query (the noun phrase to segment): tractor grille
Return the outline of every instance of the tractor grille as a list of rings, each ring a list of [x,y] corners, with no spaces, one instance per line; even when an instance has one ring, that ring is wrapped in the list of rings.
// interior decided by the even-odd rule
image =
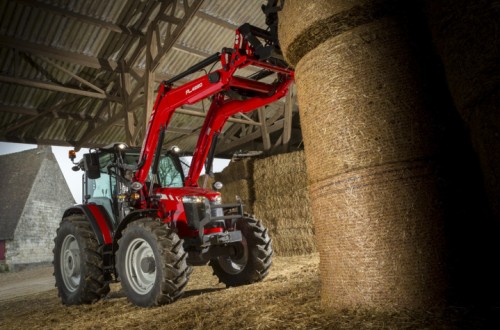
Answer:
[[[184,207],[185,213],[189,228],[193,230],[198,230],[200,222],[205,216],[205,204],[201,203],[184,203]],[[222,208],[211,208],[210,215],[211,213],[211,217],[219,217],[224,215]],[[218,222],[210,223],[204,227],[206,228],[217,227],[221,226],[218,220]],[[211,206],[216,204],[210,203]]]
[[[212,202],[210,203],[211,207],[211,216],[214,217],[220,217],[224,215],[223,210],[222,208],[215,208],[211,206],[220,205]]]
[[[184,207],[185,213],[189,228],[193,230],[197,230],[199,227],[200,221],[204,218],[205,214],[205,204],[201,203],[184,203]]]

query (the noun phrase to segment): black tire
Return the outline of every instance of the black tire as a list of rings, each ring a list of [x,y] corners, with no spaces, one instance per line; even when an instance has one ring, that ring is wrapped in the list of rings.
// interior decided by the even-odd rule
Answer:
[[[63,219],[57,231],[54,250],[54,261],[53,261],[55,281],[59,296],[65,305],[74,305],[94,303],[106,295],[109,291],[109,285],[105,280],[103,268],[103,262],[98,243],[89,223],[83,215],[73,215]]]
[[[237,222],[236,227],[242,232],[243,242],[237,246],[239,251],[237,257],[228,257],[224,256],[215,258],[210,260],[210,264],[213,269],[214,273],[219,279],[223,283],[228,287],[240,286],[262,281],[268,275],[272,262],[272,258],[273,252],[271,240],[268,234],[268,230],[262,225],[261,221],[256,219],[252,216],[246,216]]]
[[[154,306],[170,303],[181,297],[188,282],[191,269],[186,263],[187,255],[183,248],[183,242],[174,231],[168,228],[164,224],[150,218],[143,218],[128,224],[118,242],[119,246],[117,253],[116,264],[122,285],[129,301],[136,305],[145,307]]]

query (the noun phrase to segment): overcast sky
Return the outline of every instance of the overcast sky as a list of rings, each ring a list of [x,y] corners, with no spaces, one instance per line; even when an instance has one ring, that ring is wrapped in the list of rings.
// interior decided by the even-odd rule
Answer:
[[[73,165],[68,157],[68,151],[72,149],[71,147],[62,147],[52,146],[52,150],[64,176],[71,192],[77,204],[82,202],[82,171],[75,172],[71,169]],[[29,144],[10,143],[0,142],[0,155],[13,153],[35,148],[38,146]],[[229,160],[218,159],[214,161],[214,172],[219,172],[228,165]],[[89,150],[87,149],[83,149],[77,153],[77,161],[81,159],[83,154]]]

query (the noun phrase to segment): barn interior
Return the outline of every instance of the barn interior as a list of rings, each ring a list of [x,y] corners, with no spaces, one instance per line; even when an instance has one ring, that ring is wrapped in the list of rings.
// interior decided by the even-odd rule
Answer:
[[[93,305],[62,308],[56,290],[0,301],[0,314],[8,326],[29,327],[41,323],[50,328],[65,328],[72,323],[63,314],[69,312],[82,328],[125,326],[140,327],[149,321],[151,327],[216,328],[484,328],[500,324],[499,273],[494,263],[500,250],[497,237],[500,227],[500,67],[500,1],[413,0],[403,4],[390,0],[318,0],[313,2],[280,0],[278,35],[284,58],[295,71],[295,83],[284,98],[264,107],[231,116],[223,129],[214,155],[234,160],[211,180],[224,182],[221,194],[230,200],[236,196],[268,227],[276,258],[269,278],[256,285],[227,289],[215,284],[208,269],[196,270],[185,297],[169,305],[143,310],[128,304],[119,287],[113,287],[107,298]],[[196,63],[234,44],[235,30],[246,22],[266,30],[263,0],[178,0],[138,1],[1,0],[0,5],[0,141],[97,149],[118,141],[141,147],[160,83],[177,75]],[[179,107],[166,131],[164,146],[177,145],[187,156],[193,153],[210,105],[210,99]],[[176,87],[207,74],[202,69],[176,81]],[[259,73],[256,68],[248,67],[240,71],[245,78]],[[34,308],[35,319],[19,318]],[[115,314],[104,322],[96,321],[105,314]]]

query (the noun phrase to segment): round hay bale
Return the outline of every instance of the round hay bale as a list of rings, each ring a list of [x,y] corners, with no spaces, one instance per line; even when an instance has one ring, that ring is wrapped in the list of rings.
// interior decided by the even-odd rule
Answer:
[[[335,1],[315,9],[329,14],[305,14],[309,7],[297,1],[287,1],[280,17],[280,36],[286,35],[281,44],[290,63],[296,66],[296,81],[314,223],[320,259],[323,305],[329,309],[368,308],[387,310],[400,309],[423,309],[442,304],[444,300],[443,233],[442,205],[433,165],[426,164],[440,153],[440,129],[427,96],[425,69],[420,62],[420,55],[409,35],[403,5],[396,6],[397,1]],[[303,25],[299,17],[311,17],[311,22]],[[322,24],[322,35],[317,31]]]
[[[430,156],[439,153],[438,132],[432,112],[427,108],[426,100],[420,87],[421,82],[415,71],[415,62],[410,52],[402,46],[408,45],[408,40],[397,31],[398,27],[389,20],[379,21],[377,26],[363,26],[332,39],[324,43],[304,57],[297,67],[296,72],[299,104],[303,105],[301,114],[302,132],[307,153],[320,155],[313,160],[306,156],[309,179],[312,183],[326,179],[334,175],[366,167]],[[324,87],[314,94],[305,91],[316,90],[319,81]]]
[[[355,2],[362,3],[364,0],[352,1],[339,1],[323,0],[311,1],[289,0],[285,2],[282,12],[280,13],[279,26],[278,28],[280,44],[287,47],[282,47],[285,57],[290,64],[294,66],[299,62],[293,58],[294,49],[288,50],[289,48],[299,44],[301,42],[293,43],[303,31],[310,29],[313,24],[318,25],[323,24],[325,20],[331,17],[333,12],[341,12],[350,8]],[[314,37],[304,38],[301,43],[307,45],[308,41],[319,37],[325,33],[314,33]]]
[[[282,50],[287,61],[294,67],[303,56],[315,48],[321,43],[333,37],[360,25],[365,24],[398,11],[401,7],[394,5],[395,1],[387,0],[339,0],[335,1],[327,0],[306,1],[294,0],[285,1],[284,7],[280,14],[279,25],[279,38]]]
[[[500,30],[500,1],[447,0],[427,1],[427,11],[434,44],[443,62],[450,91],[457,107],[470,132],[472,142],[480,160],[489,201],[495,215],[496,221],[500,222],[500,165],[500,117],[498,109],[500,102],[500,44],[498,34]]]
[[[445,295],[442,273],[443,262],[442,258],[443,244],[440,225],[435,221],[441,217],[441,208],[440,201],[434,197],[439,193],[434,174],[435,169],[432,163],[424,162],[412,162],[410,166],[406,162],[363,169],[336,176],[334,180],[315,184],[311,186],[312,207],[315,213],[316,238],[319,252],[321,256],[320,271],[322,282],[322,301],[324,306],[338,309],[359,307],[377,309],[398,308],[431,308]]]

